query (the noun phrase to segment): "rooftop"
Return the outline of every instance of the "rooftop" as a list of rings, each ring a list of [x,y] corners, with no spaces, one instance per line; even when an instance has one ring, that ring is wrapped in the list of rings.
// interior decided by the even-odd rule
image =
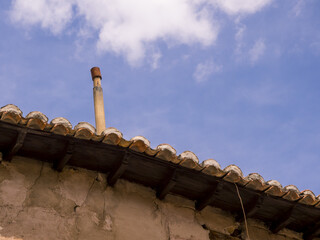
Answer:
[[[257,172],[244,177],[240,168],[233,164],[221,170],[219,163],[212,159],[205,160],[200,163],[198,157],[192,152],[186,151],[177,156],[176,150],[168,144],[160,144],[154,150],[150,146],[150,142],[142,136],[136,136],[129,140],[124,139],[122,133],[114,128],[108,128],[99,135],[91,124],[82,121],[73,128],[67,119],[59,117],[48,122],[48,118],[41,112],[32,112],[23,117],[22,111],[15,105],[10,104],[0,108],[0,148],[3,160],[10,161],[16,155],[34,158],[51,163],[57,171],[62,171],[65,165],[75,166],[108,174],[108,185],[114,185],[119,178],[121,178],[153,188],[156,192],[158,198],[163,199],[168,193],[182,196],[195,201],[195,209],[200,211],[208,205],[220,208],[233,213],[238,221],[242,221],[243,216],[237,192],[237,188],[243,201],[247,217],[255,218],[265,222],[274,233],[286,228],[299,232],[303,232],[305,240],[320,236],[320,196],[315,196],[313,192],[309,190],[300,191],[295,185],[289,185],[284,187],[276,180],[265,181]]]

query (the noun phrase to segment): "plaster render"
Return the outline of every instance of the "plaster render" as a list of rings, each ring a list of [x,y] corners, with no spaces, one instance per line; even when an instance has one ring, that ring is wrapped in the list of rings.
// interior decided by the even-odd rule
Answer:
[[[101,173],[69,167],[65,167],[61,173],[53,170],[51,164],[21,157],[16,157],[10,162],[1,162],[0,167],[0,240],[68,239],[148,240],[152,239],[167,240],[201,240],[224,239],[248,239],[245,234],[244,225],[236,222],[233,215],[222,210],[206,206],[201,212],[195,211],[194,202],[178,196],[169,195],[162,201],[156,198],[155,191],[149,188],[120,179],[114,187],[107,186],[106,175]],[[302,239],[302,235],[285,229],[275,236],[261,223],[249,218],[248,222],[250,238],[257,240],[295,240]]]

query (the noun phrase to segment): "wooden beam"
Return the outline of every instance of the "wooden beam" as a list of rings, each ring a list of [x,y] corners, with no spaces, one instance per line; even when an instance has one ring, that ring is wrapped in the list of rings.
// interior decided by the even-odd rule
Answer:
[[[8,150],[4,152],[3,156],[3,160],[7,161],[11,161],[14,155],[20,150],[23,145],[25,138],[27,134],[27,129],[23,128],[18,132],[18,134],[15,140],[15,141]]]
[[[72,141],[70,142],[69,142],[64,153],[62,157],[53,163],[53,168],[60,172],[62,171],[64,167],[68,162],[71,158],[74,150],[74,142]]]
[[[253,198],[249,203],[244,206],[244,209],[246,214],[246,218],[250,218],[254,216],[258,210],[262,207],[265,197],[266,196],[261,195],[257,195],[253,197]],[[242,222],[244,219],[243,213],[241,210],[237,215],[236,219],[238,222]]]
[[[288,211],[283,214],[282,214],[277,218],[275,218],[280,220],[273,223],[270,228],[270,229],[273,233],[277,233],[281,230],[286,227],[295,220],[294,219],[293,217],[292,219],[292,215],[296,205],[293,205]]]
[[[114,186],[117,181],[123,174],[127,168],[128,166],[128,161],[130,157],[128,152],[126,151],[124,155],[122,160],[118,163],[117,164],[112,170],[109,174],[107,178],[108,185],[113,186]]]
[[[172,189],[176,184],[177,180],[176,179],[176,170],[173,170],[169,177],[165,182],[166,183],[162,185],[157,192],[156,195],[160,200],[164,199],[165,197]]]
[[[319,221],[315,221],[316,223],[315,225],[306,231],[305,231],[303,235],[303,239],[308,240],[312,240],[314,238],[318,237],[320,234],[320,219],[317,220]]]
[[[198,211],[200,211],[213,202],[218,195],[219,193],[223,188],[223,183],[222,181],[218,181],[217,183],[211,190],[207,195],[205,198],[201,199],[196,201],[196,205],[195,206]]]

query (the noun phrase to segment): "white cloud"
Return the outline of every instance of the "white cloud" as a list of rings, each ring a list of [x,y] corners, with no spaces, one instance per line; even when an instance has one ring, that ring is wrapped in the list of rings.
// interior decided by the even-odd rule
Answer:
[[[293,7],[291,11],[292,11],[292,12],[296,17],[300,16],[305,4],[305,1],[301,0],[297,0],[297,1]]]
[[[18,22],[25,26],[30,26],[39,24],[42,28],[50,30],[55,35],[60,33],[72,19],[73,12],[72,11],[72,1],[50,0],[34,0],[30,1],[18,0],[14,0],[12,6],[11,17],[14,22]]]
[[[195,78],[196,82],[203,82],[207,81],[212,74],[221,72],[222,70],[222,66],[220,65],[215,64],[212,60],[210,60],[203,63],[199,63],[196,68],[195,73],[194,71],[193,77]]]
[[[159,65],[159,61],[162,56],[160,52],[155,52],[157,53],[152,54],[152,59],[151,63],[152,69],[157,69]]]
[[[271,0],[211,0],[211,3],[215,5],[225,12],[231,15],[240,14],[252,14],[260,10],[271,3],[273,1]]]
[[[249,55],[251,63],[256,63],[261,57],[264,53],[266,48],[264,41],[265,40],[260,39],[258,40],[257,40],[253,46],[249,51]]]
[[[154,54],[149,46],[160,40],[172,45],[183,44],[189,45],[198,44],[204,46],[212,45],[215,41],[218,35],[219,27],[213,18],[214,14],[212,8],[206,8],[207,4],[212,4],[219,9],[232,15],[239,14],[251,14],[260,10],[271,2],[271,0],[222,0],[119,0],[115,1],[109,0],[12,0],[11,18],[14,23],[28,27],[37,26],[50,31],[55,35],[63,33],[73,23],[75,19],[81,19],[77,23],[81,22],[82,26],[78,28],[79,38],[97,35],[97,48],[99,52],[111,52],[121,56],[124,56],[131,65],[137,65],[145,58],[155,58]]]
[[[237,41],[241,41],[243,37],[244,33],[246,29],[246,26],[241,24],[242,25],[238,24],[237,29],[235,36],[235,40]]]
[[[236,29],[235,40],[236,42],[235,53],[237,56],[238,57],[242,54],[243,44],[244,46],[243,41],[244,34],[246,31],[246,26],[240,23],[236,23]]]
[[[160,0],[154,1],[147,0],[131,1],[120,0],[118,1],[113,1],[100,13],[104,17],[100,31],[98,44],[98,48],[102,51],[112,51],[116,53],[125,55],[130,63],[133,64],[144,58],[147,50],[147,45],[158,40],[163,40],[169,42],[175,42],[179,44],[185,44],[190,45],[196,43],[207,46],[213,43],[216,38],[218,30],[217,27],[211,25],[210,20],[208,16],[199,14],[196,6],[185,0],[167,1]],[[91,11],[84,13],[91,19]],[[114,9],[118,9],[118,13],[114,15]]]

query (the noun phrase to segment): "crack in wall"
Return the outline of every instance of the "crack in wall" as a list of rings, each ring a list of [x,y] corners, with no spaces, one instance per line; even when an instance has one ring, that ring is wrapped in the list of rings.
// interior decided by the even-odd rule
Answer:
[[[44,166],[44,162],[41,162],[41,166],[40,171],[38,177],[36,177],[33,183],[32,185],[31,183],[31,186],[27,188],[27,194],[30,190],[34,189],[33,188],[37,183],[40,178],[41,178]],[[27,198],[26,196],[26,198],[25,201]]]
[[[31,186],[27,188],[26,192],[26,196],[22,204],[21,208],[13,219],[14,222],[15,220],[15,219],[19,217],[19,216],[24,210],[26,206],[26,201],[28,200],[30,192],[37,183],[40,178],[41,178],[44,166],[44,162],[41,162],[41,166],[39,174],[39,176],[35,178],[35,179],[33,183],[32,185],[31,183]]]
[[[101,225],[102,227],[104,220],[105,222],[106,214],[106,209],[105,211],[106,202],[105,193],[106,189],[102,192],[103,196],[103,201],[104,199],[103,204],[102,219],[100,226]]]
[[[93,181],[89,188],[85,198],[81,205],[79,206],[81,207],[85,204],[92,189],[95,183],[98,176],[98,171],[96,177],[94,177]]]
[[[155,200],[153,200],[154,209],[153,212],[154,215],[157,216],[157,212],[159,212],[160,211],[161,212],[158,204],[157,204]]]
[[[165,215],[162,211],[161,208],[157,202],[157,201],[156,197],[153,201],[153,203],[155,207],[155,212],[160,212],[160,218],[161,224],[164,228],[166,233],[166,239],[169,240],[171,239],[171,236],[169,224]]]
[[[74,207],[74,211],[76,215],[77,212],[77,208],[81,208],[85,203],[86,202],[91,191],[94,185],[97,178],[98,172],[97,174],[93,179],[92,183],[89,188],[85,198],[83,202],[81,203],[83,204],[77,205],[77,203]],[[77,238],[75,239],[78,239],[80,235],[81,230],[80,229],[78,226],[79,222],[77,221],[79,221],[79,217],[77,214],[75,218],[75,226],[77,233]]]
[[[102,219],[100,219],[100,224],[99,224],[102,229],[104,229],[104,225],[106,220],[107,215],[106,210],[106,192],[109,187],[107,184],[106,186],[102,192],[101,192],[103,196],[103,204]],[[111,231],[113,231],[112,228],[111,226]],[[110,218],[112,217],[108,214]],[[98,174],[99,176],[99,173]],[[112,219],[111,220],[112,222]]]

